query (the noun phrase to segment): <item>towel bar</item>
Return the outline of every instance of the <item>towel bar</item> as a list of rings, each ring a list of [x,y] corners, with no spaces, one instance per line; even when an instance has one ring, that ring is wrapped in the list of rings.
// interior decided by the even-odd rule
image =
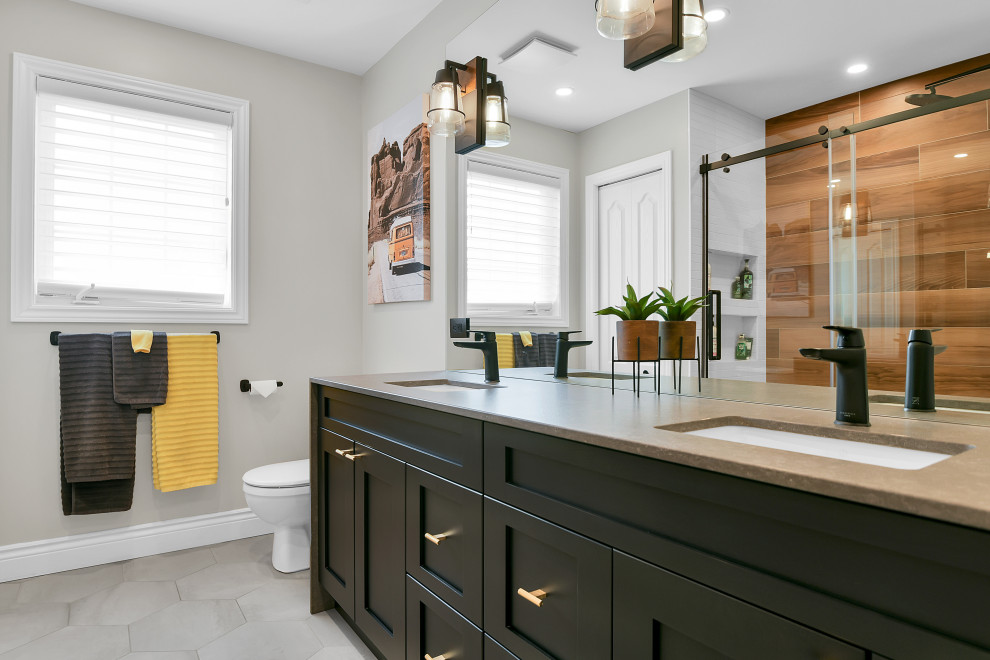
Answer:
[[[61,333],[61,331],[52,331],[50,334],[50,344],[53,346],[59,346],[59,336]],[[214,331],[210,331],[210,334],[215,334],[217,344],[221,343],[220,342],[220,335],[219,331],[215,330]]]
[[[246,393],[251,391],[251,385],[249,380],[244,379],[239,382],[240,387],[240,391]],[[277,381],[277,386],[282,387],[284,382],[281,381]]]

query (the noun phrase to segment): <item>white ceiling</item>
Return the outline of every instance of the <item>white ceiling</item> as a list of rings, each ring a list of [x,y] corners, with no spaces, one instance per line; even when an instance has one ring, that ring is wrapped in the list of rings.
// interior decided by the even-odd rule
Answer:
[[[361,75],[382,57],[438,4],[441,0],[72,0],[82,4],[171,26]]]
[[[706,8],[723,7],[730,9],[730,17],[709,27],[709,48],[691,61],[676,64],[657,62],[633,73],[622,67],[622,43],[604,39],[597,34],[592,0],[502,0],[448,44],[447,57],[463,63],[479,54],[489,59],[489,69],[504,81],[511,115],[577,132],[686,89],[696,88],[764,119],[802,107],[990,51],[990,0],[953,0],[939,3],[923,0],[705,0]],[[576,57],[559,67],[528,71],[499,67],[500,58],[536,33],[576,49]],[[858,61],[871,65],[867,73],[848,75],[845,68]],[[556,87],[574,87],[574,95],[564,98],[555,96]]]

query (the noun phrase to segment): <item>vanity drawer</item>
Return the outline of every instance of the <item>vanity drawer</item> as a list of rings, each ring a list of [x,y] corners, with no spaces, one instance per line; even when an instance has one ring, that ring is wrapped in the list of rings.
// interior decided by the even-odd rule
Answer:
[[[482,625],[482,576],[483,532],[482,525],[483,499],[480,494],[410,466],[406,466],[406,571],[476,625]]]
[[[522,660],[599,660],[610,657],[611,623],[611,550],[600,544],[518,510],[486,498],[484,506],[485,520],[485,631]]]
[[[635,558],[615,551],[613,568],[613,658],[658,658],[674,660],[716,657],[739,660],[761,660],[767,658],[827,658],[831,660],[867,660],[866,651],[847,644]]]
[[[322,386],[319,404],[319,421],[322,427],[442,477],[480,491],[482,487],[482,425],[481,421],[379,398]]]
[[[520,660],[513,655],[489,636],[485,634],[484,641],[484,660]]]
[[[483,652],[483,635],[481,630],[465,619],[413,578],[406,575],[406,601],[407,619],[406,656],[407,660],[422,660],[426,658],[450,660],[481,660]]]

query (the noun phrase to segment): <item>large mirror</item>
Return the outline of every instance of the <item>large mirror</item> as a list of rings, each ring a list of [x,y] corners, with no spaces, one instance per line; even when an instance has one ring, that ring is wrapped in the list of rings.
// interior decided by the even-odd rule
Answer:
[[[804,358],[798,349],[835,346],[835,335],[822,325],[862,327],[867,342],[872,413],[990,425],[990,229],[990,63],[983,26],[990,24],[990,4],[980,0],[961,0],[948,12],[920,0],[810,2],[785,8],[768,0],[707,1],[705,10],[724,9],[722,20],[708,24],[708,46],[700,55],[681,63],[657,62],[634,72],[623,68],[623,44],[598,35],[592,1],[582,12],[572,0],[501,0],[447,45],[447,58],[463,62],[480,54],[505,84],[515,139],[502,153],[569,169],[571,175],[571,328],[583,328],[596,343],[585,355],[587,371],[610,372],[614,318],[593,316],[593,310],[615,302],[628,279],[639,291],[670,284],[679,296],[721,291],[720,315],[698,316],[702,360],[686,363],[682,394],[699,396],[696,374],[706,374],[699,395],[828,409],[833,405],[836,373],[831,363]],[[943,328],[932,336],[938,415],[904,411],[905,390],[911,388],[907,359],[912,330]],[[702,176],[702,162],[719,163],[726,154],[731,160]],[[574,381],[608,387],[612,379],[590,377]],[[652,189],[641,177],[666,168]]]

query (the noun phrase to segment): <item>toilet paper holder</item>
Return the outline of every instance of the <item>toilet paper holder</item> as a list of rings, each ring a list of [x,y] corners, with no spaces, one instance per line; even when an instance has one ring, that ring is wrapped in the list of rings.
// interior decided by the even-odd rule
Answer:
[[[241,392],[247,393],[251,391],[251,384],[249,380],[244,379],[239,382]],[[277,381],[277,386],[282,387],[284,382],[281,381]]]

